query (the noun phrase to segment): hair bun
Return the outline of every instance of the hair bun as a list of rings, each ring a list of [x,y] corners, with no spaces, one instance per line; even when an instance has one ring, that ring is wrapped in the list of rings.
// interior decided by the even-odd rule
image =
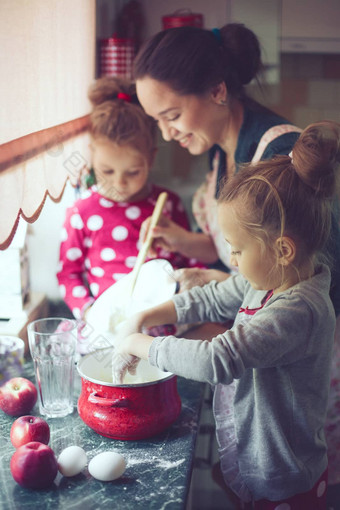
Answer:
[[[230,54],[233,59],[233,63],[237,72],[241,84],[246,85],[254,78],[261,68],[261,51],[258,39],[253,32],[242,24],[236,23],[230,23],[221,28],[221,34],[224,47]]]
[[[336,186],[336,181],[339,177],[340,169],[340,124],[332,121],[320,121],[309,126],[302,132],[293,149],[292,153],[295,170],[303,181],[317,192],[321,197],[330,197],[335,194]]]
[[[117,99],[118,94],[122,94],[126,96],[132,97],[134,94],[134,85],[127,80],[117,77],[108,76],[100,78],[93,83],[90,87],[88,93],[89,99],[93,106],[97,106],[107,101],[113,100]]]

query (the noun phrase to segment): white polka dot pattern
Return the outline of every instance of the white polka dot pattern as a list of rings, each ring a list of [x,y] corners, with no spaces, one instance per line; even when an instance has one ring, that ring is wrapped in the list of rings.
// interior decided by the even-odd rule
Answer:
[[[66,294],[66,290],[65,285],[60,285],[59,287],[59,291],[62,298],[65,298]]]
[[[66,253],[66,258],[71,261],[74,261],[82,257],[82,253],[80,249],[78,248],[70,248]]]
[[[133,268],[136,262],[137,257],[135,256],[131,256],[126,258],[125,263],[126,267],[131,268]]]
[[[76,319],[80,319],[81,317],[81,312],[79,308],[76,307],[72,309],[73,315],[74,315]]]
[[[116,241],[124,241],[128,236],[128,229],[124,226],[116,226],[112,231],[112,238]]]
[[[114,273],[113,275],[113,279],[115,279],[117,281],[126,275],[126,273]]]
[[[99,286],[96,282],[90,284],[90,288],[93,295],[93,296],[97,296],[99,291]]]
[[[92,244],[92,239],[85,237],[83,243],[84,247],[88,248],[92,247],[93,243]]]
[[[87,292],[85,287],[83,286],[74,286],[72,290],[72,295],[77,298],[81,298],[86,296]]]
[[[97,277],[103,277],[104,275],[104,269],[100,267],[95,267],[91,268],[91,274]]]
[[[110,261],[115,259],[116,257],[116,253],[114,249],[110,248],[105,248],[101,250],[100,254],[100,258],[104,261]]]
[[[87,221],[87,227],[92,231],[97,231],[101,229],[103,225],[103,219],[101,216],[97,215],[92,215]]]
[[[66,229],[64,228],[62,228],[61,233],[61,242],[63,242],[67,240],[68,238],[68,234]]]
[[[102,207],[106,208],[110,208],[114,206],[114,204],[113,202],[102,197],[102,198],[99,199],[99,202]]]
[[[282,503],[277,506],[276,506],[274,510],[291,510],[291,506],[287,503]]]
[[[78,213],[71,215],[70,222],[71,226],[75,229],[80,230],[84,228],[84,225],[81,217]]]
[[[135,206],[131,206],[126,209],[125,214],[128,219],[133,220],[137,219],[141,214],[141,211],[139,207]]]

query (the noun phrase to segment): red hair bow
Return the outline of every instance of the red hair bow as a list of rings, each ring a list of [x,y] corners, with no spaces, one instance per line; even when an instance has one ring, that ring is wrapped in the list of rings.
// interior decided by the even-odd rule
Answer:
[[[123,101],[131,102],[132,98],[131,95],[130,95],[126,93],[120,92],[117,94],[117,98],[120,99],[125,100]]]

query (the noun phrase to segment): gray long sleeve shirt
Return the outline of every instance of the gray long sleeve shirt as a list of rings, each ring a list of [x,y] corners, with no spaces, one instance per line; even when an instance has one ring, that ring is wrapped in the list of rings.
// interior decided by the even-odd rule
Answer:
[[[257,291],[240,275],[235,275],[220,283],[212,282],[203,287],[196,287],[173,298],[179,323],[193,323],[201,321],[223,322],[228,319],[234,319],[234,326],[211,340],[190,340],[171,336],[155,338],[149,350],[149,362],[165,371],[169,371],[181,376],[215,385],[214,408],[216,423],[223,421],[223,387],[235,381],[235,393],[233,403],[234,424],[237,447],[239,472],[253,498],[277,500],[310,490],[327,466],[326,446],[323,429],[325,421],[330,377],[330,370],[335,324],[334,308],[329,297],[330,271],[326,266],[320,266],[313,277],[298,284],[283,292],[274,295],[262,306],[267,291]],[[223,426],[219,426],[218,438],[221,451],[228,440],[223,433]]]

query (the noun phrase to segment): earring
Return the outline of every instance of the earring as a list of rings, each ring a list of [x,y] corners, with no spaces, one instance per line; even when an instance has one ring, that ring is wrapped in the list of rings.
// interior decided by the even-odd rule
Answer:
[[[226,106],[228,104],[226,100],[221,99],[220,102],[221,105]]]

